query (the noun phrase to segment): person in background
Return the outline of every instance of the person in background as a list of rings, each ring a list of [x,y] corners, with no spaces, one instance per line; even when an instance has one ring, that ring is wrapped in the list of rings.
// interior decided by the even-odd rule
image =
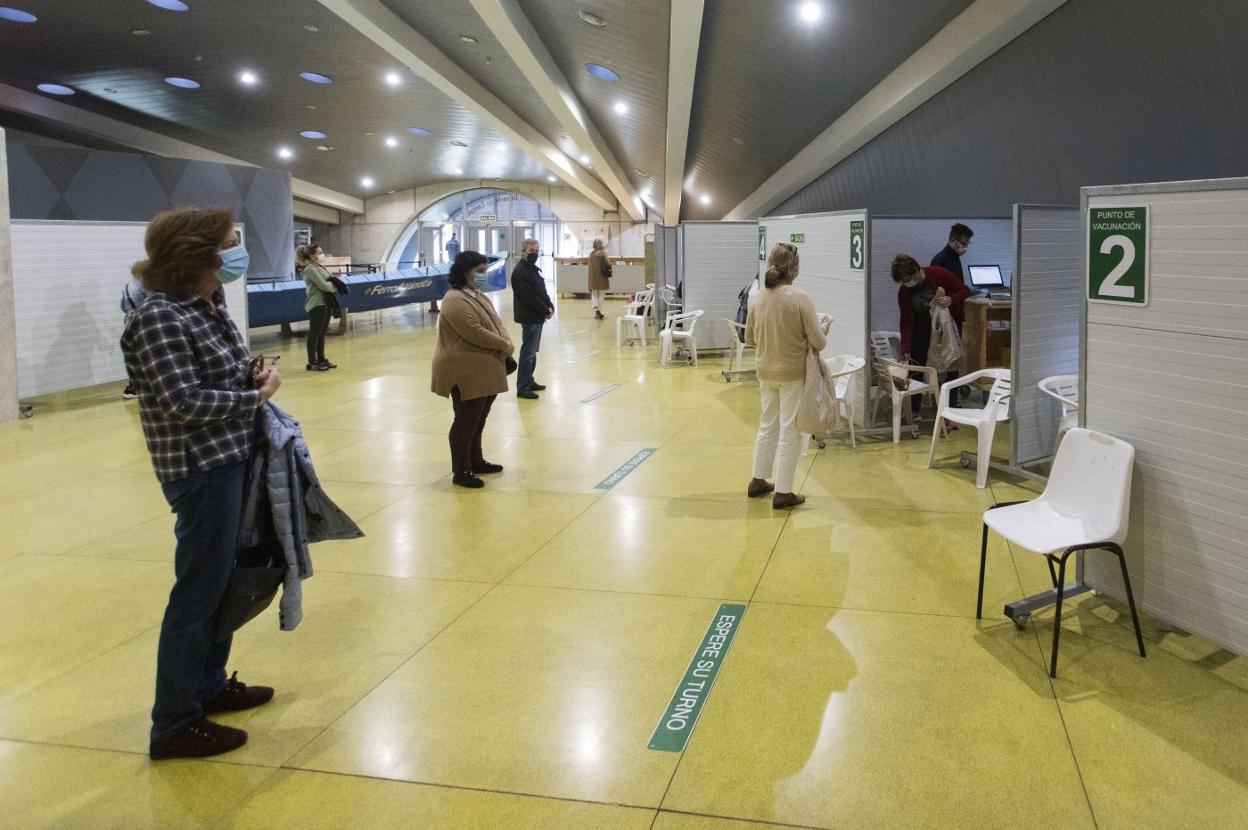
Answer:
[[[232,638],[215,639],[216,613],[227,590],[237,554],[248,462],[255,439],[257,410],[276,393],[281,383],[276,369],[252,372],[247,346],[225,308],[223,285],[243,278],[250,260],[239,242],[230,211],[189,209],[163,212],[150,220],[145,237],[146,258],[132,268],[149,296],[128,318],[120,341],[128,374],[138,394],[141,423],[157,479],[176,517],[175,580],[160,629],[149,754],[152,759],[204,757],[231,751],[247,742],[246,732],[207,720],[207,714],[246,710],[266,703],[274,696],[271,688],[247,685],[224,673]]]
[[[554,308],[546,288],[545,281],[537,264],[540,244],[537,239],[528,238],[522,244],[521,259],[512,273],[513,305],[514,321],[521,325],[522,339],[518,364],[517,397],[524,399],[538,399],[538,392],[547,388],[534,379],[534,375],[544,322],[553,316]]]
[[[448,261],[453,263],[461,251],[461,245],[455,233],[453,233],[445,245],[445,249]]]
[[[305,310],[309,313],[309,326],[306,343],[307,353],[306,371],[325,371],[338,367],[325,357],[325,341],[332,317],[332,306],[336,304],[336,288],[330,281],[331,274],[320,264],[321,248],[315,244],[296,249],[296,262],[301,268],[301,274],[306,286]]]
[[[137,278],[133,278],[123,289],[120,304],[120,309],[127,319],[135,311],[141,306],[146,297],[147,293],[142,284]],[[131,400],[137,397],[137,393],[132,383],[128,381],[122,393],[123,400]]]
[[[443,299],[432,369],[432,392],[452,399],[454,418],[449,435],[454,485],[477,489],[485,485],[479,475],[503,472],[503,466],[484,460],[482,445],[484,427],[494,400],[507,389],[505,360],[514,354],[514,346],[487,296],[477,288],[477,280],[484,284],[487,258],[476,251],[464,251],[456,257],[449,275],[450,288]]]
[[[606,292],[610,287],[610,266],[605,249],[605,242],[600,238],[595,238],[592,243],[592,249],[588,263],[588,288],[590,292],[595,318],[599,320],[605,319],[601,309],[603,298]]]
[[[753,477],[747,488],[748,497],[755,498],[774,491],[772,506],[776,509],[790,508],[804,503],[805,497],[794,493],[794,479],[800,448],[800,437],[796,419],[806,373],[807,352],[812,349],[820,353],[826,344],[826,338],[818,323],[812,298],[792,285],[799,272],[798,249],[791,244],[778,243],[770,253],[764,284],[750,308],[746,320],[746,343],[755,346],[757,371],[762,401],[762,412],[754,450]],[[774,469],[775,485],[766,481]]]
[[[973,232],[966,224],[956,223],[951,227],[947,245],[932,259],[931,265],[941,267],[954,274],[965,283],[965,278],[962,263],[962,258],[969,249]]]
[[[926,365],[931,335],[931,305],[948,308],[960,332],[964,318],[964,303],[971,295],[971,291],[955,273],[936,265],[922,267],[911,255],[899,254],[894,258],[891,268],[892,279],[899,284],[898,295],[902,359],[918,365]],[[912,412],[916,417],[919,413],[923,396],[916,395],[911,398]],[[944,372],[942,383],[957,378],[958,372]]]

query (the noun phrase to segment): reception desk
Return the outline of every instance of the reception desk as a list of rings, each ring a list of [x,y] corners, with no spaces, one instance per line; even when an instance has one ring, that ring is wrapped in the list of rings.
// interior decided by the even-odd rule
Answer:
[[[1011,342],[1010,322],[1012,315],[1012,303],[1010,299],[991,300],[984,298],[971,298],[965,302],[963,333],[965,360],[964,369],[967,374],[984,368],[1009,366],[1010,362],[1003,350],[1008,350]]]
[[[610,293],[635,293],[645,290],[645,257],[609,257],[613,272],[610,282]],[[588,257],[556,257],[555,261],[556,265],[556,291],[562,295],[581,294],[588,294]]]

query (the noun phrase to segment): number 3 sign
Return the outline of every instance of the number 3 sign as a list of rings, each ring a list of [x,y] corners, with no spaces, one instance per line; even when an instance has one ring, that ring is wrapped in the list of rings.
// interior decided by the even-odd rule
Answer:
[[[1090,208],[1088,232],[1088,301],[1093,302],[1108,302],[1148,305],[1148,207],[1126,207],[1122,208]]]

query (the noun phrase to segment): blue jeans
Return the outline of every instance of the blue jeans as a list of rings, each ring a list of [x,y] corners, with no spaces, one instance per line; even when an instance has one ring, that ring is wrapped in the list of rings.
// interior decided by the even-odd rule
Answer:
[[[225,668],[233,638],[215,641],[214,633],[217,611],[228,586],[237,552],[248,463],[240,462],[204,471],[192,464],[187,478],[161,486],[176,517],[175,581],[163,619],[158,646],[155,703],[152,712],[152,741],[167,738],[203,714],[202,704],[227,686]]]
[[[534,375],[541,338],[543,323],[535,324],[522,324],[522,341],[518,363],[517,392],[533,392]]]

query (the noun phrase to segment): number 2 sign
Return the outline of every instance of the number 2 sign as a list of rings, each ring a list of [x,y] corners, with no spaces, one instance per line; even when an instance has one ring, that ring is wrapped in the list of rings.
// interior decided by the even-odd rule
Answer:
[[[1089,208],[1088,243],[1088,301],[1093,302],[1107,302],[1148,305],[1148,207]]]

